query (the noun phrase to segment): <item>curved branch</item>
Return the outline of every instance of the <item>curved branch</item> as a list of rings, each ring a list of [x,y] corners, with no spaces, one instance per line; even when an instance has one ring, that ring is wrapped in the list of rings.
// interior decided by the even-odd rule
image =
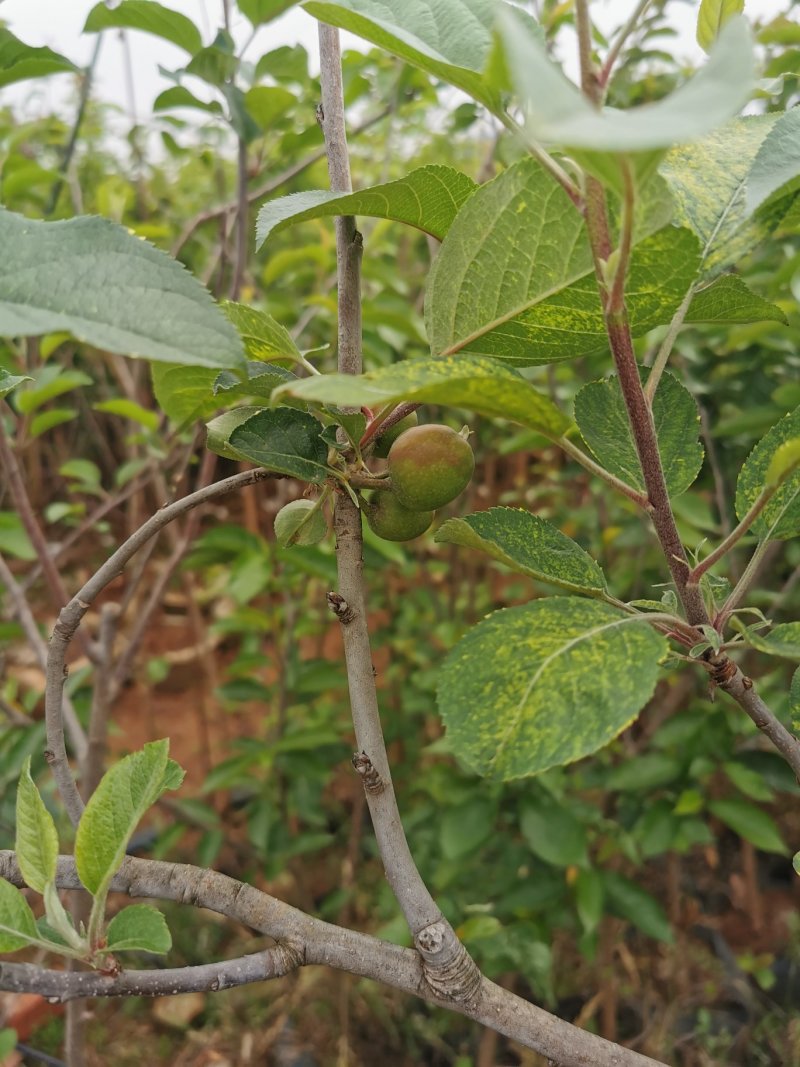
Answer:
[[[491,1028],[540,1053],[558,1067],[666,1067],[662,1063],[587,1032],[483,978],[471,999],[458,1002],[437,994],[425,979],[419,953],[312,917],[256,888],[220,873],[191,866],[128,857],[112,882],[112,889],[132,896],[171,900],[215,911],[279,941],[278,948],[302,954],[297,963],[326,965],[384,983],[440,1007],[446,1008]],[[60,889],[80,889],[73,857],[61,856],[58,862],[56,882]],[[18,886],[24,885],[13,852],[0,850],[0,875]]]
[[[214,483],[164,506],[121,545],[60,611],[49,643],[46,675],[45,708],[47,747],[46,757],[52,768],[61,797],[73,824],[77,824],[84,806],[70,769],[65,746],[63,716],[63,689],[67,673],[66,652],[84,616],[98,595],[119,575],[136,552],[164,527],[190,510],[217,497],[264,479],[284,477],[257,467]]]

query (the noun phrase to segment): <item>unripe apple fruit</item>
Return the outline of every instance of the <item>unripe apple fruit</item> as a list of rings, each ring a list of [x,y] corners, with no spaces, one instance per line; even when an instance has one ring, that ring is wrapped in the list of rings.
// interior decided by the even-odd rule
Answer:
[[[402,433],[418,424],[418,417],[416,411],[410,413],[380,436],[377,440],[374,450],[373,455],[380,458],[386,458],[393,443]]]
[[[383,539],[391,541],[406,541],[417,537],[424,533],[432,523],[434,515],[433,510],[410,510],[403,506],[391,490],[382,490],[375,493],[372,498],[364,503],[364,511],[369,525],[373,532]]]
[[[467,487],[474,470],[474,457],[471,447],[465,437],[445,425],[434,424],[413,427],[401,434],[391,447],[388,458],[388,466],[392,489],[401,504],[410,510],[434,510],[452,501]]]

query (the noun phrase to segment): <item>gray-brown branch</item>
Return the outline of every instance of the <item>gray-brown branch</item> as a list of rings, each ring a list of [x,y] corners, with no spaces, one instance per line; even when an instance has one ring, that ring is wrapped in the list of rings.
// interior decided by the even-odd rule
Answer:
[[[112,890],[137,898],[164,899],[212,910],[275,940],[278,947],[298,965],[325,965],[380,982],[461,1014],[539,1052],[558,1067],[666,1067],[656,1061],[580,1029],[484,978],[470,1000],[457,1002],[436,994],[424,977],[419,953],[312,917],[254,887],[220,873],[191,866],[128,857],[113,881]],[[80,889],[73,857],[61,856],[58,862],[56,885],[61,889]],[[0,876],[18,886],[24,885],[13,852],[0,850]],[[1,963],[0,968],[0,989],[18,981],[17,965]],[[90,993],[84,989],[80,995],[111,995],[101,991]],[[225,980],[235,985],[234,975],[226,973]],[[218,965],[221,980],[225,964]],[[238,967],[242,960],[229,961]]]

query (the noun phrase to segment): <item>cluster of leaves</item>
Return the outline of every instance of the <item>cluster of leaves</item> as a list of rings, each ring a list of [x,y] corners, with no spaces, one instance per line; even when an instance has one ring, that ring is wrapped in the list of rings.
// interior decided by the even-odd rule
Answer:
[[[23,893],[5,879],[0,879],[0,952],[9,953],[32,946],[83,961],[110,974],[119,968],[113,955],[126,951],[144,951],[164,955],[171,947],[171,938],[162,914],[150,905],[132,905],[119,911],[106,925],[105,916],[107,899],[113,877],[122,865],[131,836],[145,813],[165,791],[177,789],[183,780],[183,770],[168,756],[169,740],[148,743],[143,750],[123,758],[105,774],[83,812],[75,834],[75,867],[81,883],[92,896],[92,906],[86,927],[77,928],[61,902],[56,886],[59,845],[55,823],[30,775],[30,757],[26,760],[17,790],[15,851],[21,874],[28,886],[43,897],[44,915],[36,919]]]

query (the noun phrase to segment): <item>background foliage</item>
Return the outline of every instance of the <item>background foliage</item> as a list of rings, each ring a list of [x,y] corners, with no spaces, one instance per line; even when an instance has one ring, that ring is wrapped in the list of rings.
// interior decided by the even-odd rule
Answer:
[[[519,782],[484,782],[452,757],[435,705],[436,679],[447,651],[487,611],[524,604],[538,585],[461,546],[492,533],[457,522],[457,515],[521,504],[579,542],[601,565],[617,596],[660,601],[662,567],[632,504],[608,494],[533,429],[428,406],[425,415],[473,428],[479,472],[437,536],[400,547],[368,535],[366,558],[385,727],[412,852],[443,910],[489,976],[614,1039],[642,1037],[649,1053],[684,1064],[800,1064],[800,1020],[796,1012],[800,935],[787,842],[798,840],[797,782],[741,715],[710,695],[692,673],[668,676],[635,724],[593,758]],[[406,934],[378,865],[359,783],[341,772],[352,745],[338,635],[324,602],[336,576],[331,544],[285,550],[275,543],[271,519],[300,487],[276,481],[212,508],[186,543],[161,542],[143,564],[141,584],[124,577],[113,592],[127,607],[121,630],[131,636],[160,578],[165,585],[114,702],[112,747],[119,755],[170,729],[173,755],[189,770],[187,787],[161,804],[132,845],[150,856],[193,859],[255,882],[325,918],[342,919],[401,941]],[[283,47],[239,62],[226,31],[204,47],[193,24],[174,18],[156,30],[187,49],[185,71],[167,76],[150,129],[131,126],[126,146],[108,136],[109,110],[89,95],[78,128],[69,114],[21,121],[9,106],[0,111],[0,195],[6,207],[33,219],[99,215],[172,252],[220,298],[231,297],[274,316],[300,351],[331,370],[335,323],[335,246],[331,222],[309,198],[304,222],[280,231],[281,196],[327,187],[321,133],[313,117],[320,90],[303,47]],[[171,377],[173,365],[127,362],[103,350],[112,341],[97,332],[76,344],[56,321],[42,339],[0,348],[0,369],[26,378],[3,415],[31,495],[70,591],[168,494],[192,484],[203,452],[194,421],[211,416],[203,367]],[[91,1046],[119,1062],[207,1063],[218,1053],[232,1062],[454,1064],[528,1063],[523,1052],[463,1022],[352,979],[301,973],[259,990],[239,990],[186,1004],[184,1013],[143,1003],[92,1006]],[[681,535],[692,548],[731,529],[736,475],[756,441],[799,401],[800,247],[791,217],[739,265],[739,277],[789,322],[691,326],[680,335],[672,369],[699,400],[706,459],[691,493],[674,499]],[[396,180],[413,168],[452,166],[481,183],[517,162],[519,147],[480,107],[378,49],[346,53],[344,67],[353,167],[360,188]],[[423,233],[388,219],[364,219],[364,353],[369,370],[428,353],[422,300],[433,251]],[[28,756],[43,787],[42,676],[7,599],[1,623],[0,847],[13,844],[13,789]],[[627,106],[661,98],[684,74],[670,50],[669,13],[657,2],[612,84],[611,103]],[[766,115],[796,100],[800,28],[786,15],[759,30],[767,80],[758,106]],[[0,482],[0,550],[32,598],[43,634],[53,625],[52,609],[28,540]],[[607,372],[608,354],[526,369],[525,377],[563,406],[609,405],[579,388]],[[779,623],[797,614],[800,548],[789,541],[762,572],[760,602]],[[178,959],[197,963],[243,940],[245,933],[184,916],[169,914]],[[540,10],[548,44],[569,48],[570,7],[545,1]],[[95,679],[87,660],[73,662],[68,689],[79,715],[87,715]],[[789,664],[775,658],[760,690],[779,713],[787,709]],[[244,181],[251,201],[246,261],[238,259],[235,202]],[[699,463],[682,447],[669,467],[675,493],[690,483]],[[43,55],[24,73],[6,58],[6,80],[64,69],[64,60]],[[30,1041],[57,1054],[61,1022],[51,1016]],[[144,30],[97,5],[86,26]],[[254,23],[288,5],[239,2]],[[70,248],[51,249],[54,293]],[[236,470],[234,459],[219,459],[217,476]],[[640,356],[657,340],[641,330]],[[142,345],[169,345],[164,335],[142,339]],[[75,74],[76,110],[86,79]],[[166,308],[162,328],[180,331]]]

